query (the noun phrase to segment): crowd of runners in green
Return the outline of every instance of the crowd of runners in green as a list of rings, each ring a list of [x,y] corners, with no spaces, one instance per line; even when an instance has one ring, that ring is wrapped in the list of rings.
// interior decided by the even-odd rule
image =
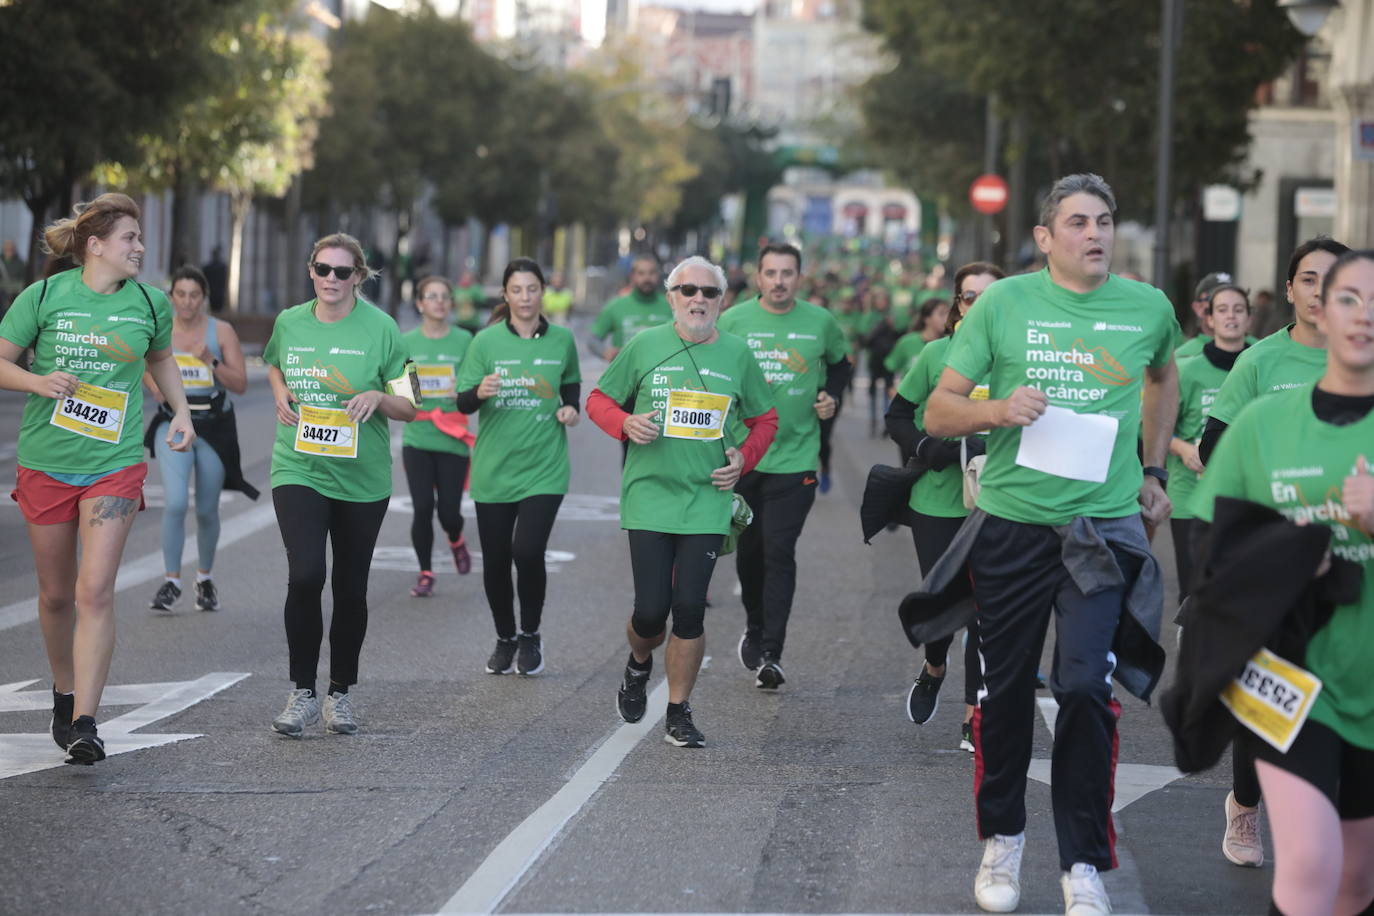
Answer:
[[[1292,252],[1285,292],[1294,320],[1259,339],[1249,290],[1222,272],[1202,279],[1184,324],[1160,289],[1111,271],[1117,207],[1109,184],[1094,174],[1064,176],[1046,194],[1033,235],[1042,265],[1012,276],[988,262],[908,272],[827,255],[816,264],[789,242],[762,244],[748,281],[697,255],[664,267],[648,252],[632,258],[626,289],[600,309],[586,336],[596,371],[585,393],[571,298],[526,257],[507,264],[488,321],[477,324],[470,282],[427,276],[413,287],[419,325],[409,333],[358,293],[372,274],[357,240],[338,232],[317,240],[305,265],[315,296],[280,313],[262,355],[276,410],[270,486],[286,557],[285,624],[289,694],[271,729],[292,738],[319,722],[336,735],[360,730],[352,695],[368,624],[368,571],[392,491],[391,421],[405,424],[400,451],[412,501],[417,599],[435,599],[434,515],[459,575],[473,569],[461,501],[472,499],[495,642],[484,671],[533,677],[544,670],[545,549],[570,482],[568,430],[586,417],[623,447],[619,516],[627,535],[626,664],[613,690],[622,720],[641,721],[658,647],[669,689],[663,738],[679,748],[707,746],[690,699],[703,660],[708,587],[718,560],[733,552],[745,612],[736,653],[758,690],[778,691],[798,576],[797,543],[817,496],[831,488],[830,440],[845,402],[866,399],[870,436],[891,436],[896,463],[869,476],[882,517],[912,530],[914,563],[893,571],[912,591],[889,618],[918,652],[904,713],[917,726],[932,722],[955,636],[964,633],[963,718],[948,742],[975,755],[975,827],[985,846],[972,897],[987,912],[1017,909],[1037,689],[1056,699],[1051,797],[1066,914],[1110,913],[1101,873],[1116,867],[1112,805],[1120,689],[1145,701],[1158,695],[1182,770],[1205,770],[1230,750],[1234,776],[1220,852],[1239,867],[1263,864],[1260,813],[1266,810],[1276,849],[1271,912],[1359,914],[1374,902],[1374,689],[1363,674],[1374,614],[1374,255],[1319,236]],[[171,612],[183,594],[182,556],[193,474],[198,547],[194,604],[205,612],[221,608],[213,572],[222,488],[259,496],[242,472],[232,394],[246,391],[245,353],[230,323],[209,317],[207,280],[193,267],[177,271],[167,292],[137,281],[144,254],[136,203],[108,192],[45,230],[47,253],[72,265],[21,291],[0,324],[0,387],[25,393],[15,490],[32,546],[53,689],[52,736],[69,764],[95,764],[106,755],[95,719],[113,651],[115,574],[142,497],[147,454],[157,460],[167,497],[162,534],[166,572],[151,607]],[[1153,545],[1168,531],[1180,593],[1168,596]],[[318,685],[326,581],[332,589],[328,685]],[[1045,676],[1038,669],[1051,622],[1054,646]]]

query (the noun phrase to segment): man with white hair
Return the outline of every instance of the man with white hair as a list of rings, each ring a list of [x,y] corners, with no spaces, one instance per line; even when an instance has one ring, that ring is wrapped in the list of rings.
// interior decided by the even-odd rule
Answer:
[[[588,417],[612,437],[628,443],[620,500],[621,522],[628,535],[634,591],[633,613],[626,628],[630,651],[616,703],[623,720],[636,723],[645,715],[653,650],[668,640],[665,655],[669,690],[665,740],[678,747],[703,748],[706,739],[695,724],[688,701],[703,659],[706,592],[717,558],[734,519],[732,492],[741,475],[755,467],[768,449],[778,425],[768,384],[743,339],[716,330],[726,283],[722,269],[702,257],[690,257],[669,274],[667,289],[674,322],[645,330],[630,339],[602,375],[587,404]],[[742,440],[727,419],[741,417],[747,433]],[[666,625],[672,616],[671,640]]]

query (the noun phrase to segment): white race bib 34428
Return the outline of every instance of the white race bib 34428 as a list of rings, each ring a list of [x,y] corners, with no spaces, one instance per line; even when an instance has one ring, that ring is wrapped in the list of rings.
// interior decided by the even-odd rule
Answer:
[[[58,400],[50,421],[51,425],[97,440],[115,443],[120,441],[127,407],[128,393],[84,383],[79,384],[74,394]]]

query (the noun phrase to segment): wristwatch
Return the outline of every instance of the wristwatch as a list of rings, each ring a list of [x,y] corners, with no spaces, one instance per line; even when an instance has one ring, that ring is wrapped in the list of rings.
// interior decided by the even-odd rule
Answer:
[[[1156,466],[1147,466],[1143,467],[1143,474],[1156,478],[1163,485],[1167,485],[1169,474],[1166,469]]]

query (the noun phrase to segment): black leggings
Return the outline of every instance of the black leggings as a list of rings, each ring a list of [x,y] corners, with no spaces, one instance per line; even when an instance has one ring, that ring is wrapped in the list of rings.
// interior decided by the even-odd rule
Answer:
[[[367,585],[374,549],[390,498],[369,502],[354,502],[329,498],[304,485],[284,485],[273,488],[273,502],[288,562],[288,585],[284,613],[290,661],[290,675],[297,687],[314,687],[324,626],[321,596],[326,580],[325,538],[332,545],[332,576],[333,611],[330,628],[330,681],[345,687],[357,683],[358,661],[368,622]]]
[[[911,529],[919,565],[923,578],[940,558],[966,519],[958,517],[949,518],[924,515],[913,511]],[[968,624],[964,655],[964,700],[967,705],[976,705],[981,672],[978,654],[978,626],[976,616]],[[949,649],[955,634],[925,645],[926,660],[934,669],[946,664]],[[960,589],[967,593],[967,589],[960,585]],[[966,574],[962,581],[968,582]]]
[[[703,636],[706,595],[723,537],[718,534],[674,534],[643,530],[628,530],[632,573],[634,584],[634,607],[631,625],[637,636],[652,640],[664,631],[670,612],[673,620],[672,633],[678,639],[695,639]]]
[[[739,536],[736,565],[746,616],[746,628],[750,635],[758,639],[761,652],[777,660],[782,654],[796,586],[796,545],[816,496],[817,480],[812,472],[776,474],[752,471],[738,481],[736,492],[744,498],[754,513],[753,523]]]
[[[514,602],[517,589],[520,603],[520,631],[531,634],[539,631],[546,592],[545,552],[563,495],[534,495],[512,503],[475,503],[483,563],[483,581],[498,637],[509,640],[517,635]],[[518,586],[512,585],[512,564],[514,564]]]
[[[1189,593],[1193,574],[1193,559],[1199,546],[1199,538],[1196,532],[1196,520],[1189,518],[1180,519],[1170,518],[1170,524],[1175,556],[1178,585],[1178,600],[1181,605]]]
[[[462,535],[464,521],[461,512],[461,501],[468,470],[469,456],[433,451],[406,446],[401,451],[414,511],[411,528],[411,537],[421,571],[432,570],[433,525],[432,521],[436,506],[436,491],[439,522],[451,542],[456,542]]]

